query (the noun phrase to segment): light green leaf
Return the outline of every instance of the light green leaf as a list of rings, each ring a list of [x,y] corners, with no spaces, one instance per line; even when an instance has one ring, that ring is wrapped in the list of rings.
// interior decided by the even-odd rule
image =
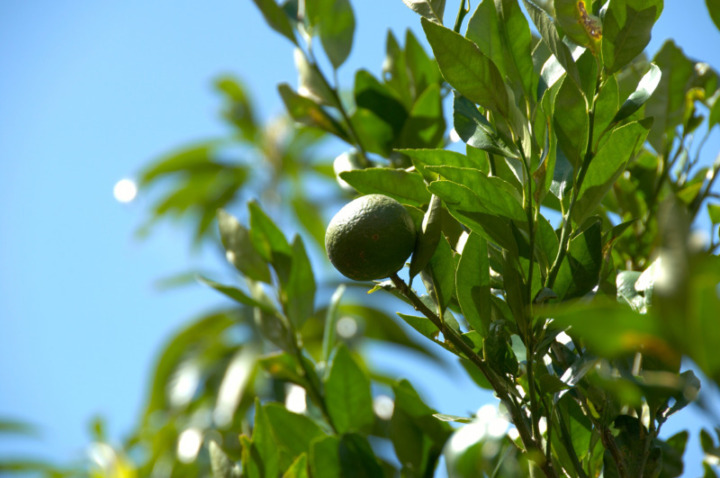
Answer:
[[[361,170],[348,171],[341,173],[340,177],[361,193],[366,194],[380,193],[395,199],[402,203],[414,206],[422,206],[429,203],[430,195],[420,174],[398,169],[386,168],[370,168]]]
[[[455,289],[455,280],[454,280],[456,264],[454,254],[445,236],[441,235],[440,240],[434,253],[431,258],[427,268],[423,272],[422,276],[425,283],[426,275],[431,279],[426,282],[426,288],[433,299],[440,307],[439,315],[442,316],[442,312],[447,308],[453,296]]]
[[[615,123],[621,121],[631,115],[646,103],[657,87],[662,77],[662,72],[655,64],[651,64],[650,69],[642,78],[637,88],[628,98],[623,104],[611,122]]]
[[[397,313],[404,321],[414,329],[427,338],[434,340],[436,339],[439,333],[439,329],[426,317],[413,316],[401,313]]]
[[[336,97],[331,89],[324,79],[322,73],[315,64],[309,62],[306,56],[300,48],[296,48],[294,52],[295,65],[298,72],[298,93],[302,96],[309,98],[318,103],[325,105],[336,107],[339,105]]]
[[[307,467],[307,453],[303,453],[297,457],[290,467],[285,472],[282,476],[282,478],[309,478]]]
[[[214,441],[210,441],[208,445],[212,472],[214,478],[239,478],[241,475],[241,471],[239,466],[231,461],[219,445]]]
[[[444,166],[442,165],[470,168],[483,169],[484,165],[475,159],[475,157],[467,156],[457,152],[447,150],[435,149],[403,149],[397,151],[411,158],[416,169],[421,172],[424,178],[429,181],[437,179],[437,174],[426,169],[427,166]]]
[[[335,69],[339,68],[345,61],[349,55],[352,49],[355,24],[355,17],[349,0],[314,0],[312,3],[316,4],[316,8],[319,13],[317,22],[321,41],[328,58]]]
[[[262,209],[256,201],[249,201],[248,206],[250,217],[250,240],[257,251],[265,261],[271,263],[275,269],[282,283],[286,283],[290,269],[290,263],[293,251],[282,232]]]
[[[276,403],[269,403],[261,407],[266,415],[272,430],[272,446],[280,449],[283,455],[289,458],[285,463],[284,468],[289,467],[293,460],[302,453],[307,453],[310,448],[310,444],[313,440],[326,435],[317,423],[308,417],[288,411],[283,405]],[[254,435],[252,440],[255,441]]]
[[[404,3],[411,9],[417,13],[430,20],[442,24],[446,0],[403,0]]]
[[[442,202],[438,197],[433,195],[431,199],[423,220],[411,261],[409,274],[411,279],[423,270],[430,261],[437,247],[440,238],[442,223],[441,218]]]
[[[374,421],[374,416],[369,378],[354,360],[344,344],[340,344],[336,349],[329,365],[329,372],[325,381],[325,399],[328,411],[336,430],[341,434],[355,431],[368,432]]]
[[[432,48],[443,76],[447,82],[468,99],[505,117],[509,116],[509,101],[502,76],[493,62],[479,50],[476,44],[451,30],[424,18],[420,21]]]
[[[598,220],[570,240],[569,248],[552,289],[560,299],[567,299],[575,297],[580,297],[588,293],[597,285],[603,258],[602,250],[603,246],[601,237],[602,229],[602,223]]]
[[[272,29],[284,36],[297,46],[298,45],[290,22],[284,10],[273,0],[252,0],[260,10],[265,20]]]
[[[249,296],[238,288],[221,284],[201,276],[197,277],[198,281],[214,289],[239,303],[253,307],[257,307],[268,313],[275,313],[273,307],[269,305],[256,300]]]
[[[267,283],[271,282],[270,272],[267,264],[255,249],[250,238],[250,234],[248,230],[238,222],[236,218],[232,216],[223,210],[218,210],[218,223],[220,232],[221,240],[226,252],[226,258],[237,270],[252,280],[261,281]]]
[[[337,436],[324,436],[312,442],[310,450],[310,465],[311,473],[314,478],[334,478],[342,476],[339,452],[338,452],[340,440]]]
[[[599,43],[602,36],[602,23],[600,19],[592,14],[591,8],[592,2],[588,2],[587,9],[584,1],[572,0],[553,0],[556,20],[566,35],[575,43],[589,49],[595,55],[599,50]]]

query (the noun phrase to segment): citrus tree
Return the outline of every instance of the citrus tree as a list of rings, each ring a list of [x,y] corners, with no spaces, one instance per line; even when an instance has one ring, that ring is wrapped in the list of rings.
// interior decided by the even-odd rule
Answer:
[[[295,45],[298,84],[277,86],[291,120],[260,125],[246,89],[235,79],[223,76],[216,83],[225,100],[224,117],[234,130],[229,137],[190,145],[152,163],[139,176],[144,189],[170,182],[152,208],[152,221],[173,215],[192,221],[195,240],[219,245],[237,281],[202,276],[198,280],[231,300],[231,305],[204,315],[176,335],[161,354],[143,416],[122,448],[109,448],[98,427],[97,445],[109,456],[94,476],[335,477],[342,476],[434,476],[443,457],[449,476],[680,477],[688,431],[661,439],[664,422],[699,397],[701,370],[711,388],[720,383],[719,196],[713,189],[720,161],[709,162],[702,145],[720,123],[719,74],[707,64],[689,58],[669,39],[651,59],[645,52],[663,0],[555,1],[484,0],[472,8],[467,0],[453,3],[454,22],[446,23],[446,0],[403,0],[418,16],[425,39],[408,32],[402,42],[389,32],[381,77],[358,69],[350,86],[333,80],[352,50],[355,19],[350,0],[254,1],[269,27]],[[459,362],[477,387],[493,390],[500,417],[512,425],[497,432],[483,416],[450,416],[428,406],[410,381],[387,376],[370,367],[362,345],[370,340],[393,344],[444,363],[449,357]],[[718,457],[720,428],[701,431],[705,476],[718,476],[711,457]],[[720,28],[720,2],[707,0],[708,13]],[[331,261],[350,281],[328,271],[324,247]],[[706,240],[697,240],[699,227],[709,228]],[[347,202],[326,230],[329,216]],[[335,161],[318,159],[334,149]]]

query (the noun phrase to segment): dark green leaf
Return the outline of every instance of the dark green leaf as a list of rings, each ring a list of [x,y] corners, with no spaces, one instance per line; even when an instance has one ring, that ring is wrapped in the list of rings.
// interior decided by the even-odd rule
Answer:
[[[689,436],[688,431],[682,431],[657,444],[661,447],[663,453],[662,458],[662,470],[658,478],[675,478],[681,476],[684,470],[683,456],[685,451]]]
[[[340,476],[358,478],[375,478],[383,476],[383,472],[367,439],[363,436],[353,433],[343,435],[340,441],[338,449],[342,472]]]
[[[657,87],[661,79],[662,73],[660,69],[655,65],[651,64],[650,69],[643,77],[638,85],[637,89],[633,92],[623,104],[611,122],[615,123],[621,121],[631,115],[646,103]]]
[[[266,262],[259,255],[253,246],[249,231],[243,226],[232,216],[223,210],[218,210],[218,223],[222,242],[226,252],[226,258],[236,269],[249,278],[253,280],[269,283],[271,282],[270,272]]]
[[[402,102],[397,98],[392,90],[388,86],[381,83],[370,73],[365,70],[358,70],[355,76],[354,91],[355,103],[358,108],[362,108],[372,112],[378,118],[392,127],[393,134],[398,136],[408,116],[408,112]]]
[[[720,0],[705,0],[708,11],[710,16],[716,27],[720,30]]]
[[[283,83],[278,86],[278,90],[289,114],[294,120],[304,125],[318,128],[334,135],[347,142],[351,142],[348,135],[343,127],[321,106],[311,99],[300,95],[293,91],[289,85]]]
[[[283,352],[276,352],[262,357],[258,360],[258,364],[270,375],[277,379],[291,382],[304,387],[307,386],[307,381],[302,376],[295,358],[290,354]]]
[[[431,21],[422,18],[422,25],[439,65],[442,74],[446,81],[468,99],[505,117],[509,116],[509,104],[504,82],[500,73],[494,63],[480,51],[476,44],[451,30]]]
[[[447,308],[453,296],[455,289],[455,273],[456,263],[453,252],[445,236],[441,236],[440,240],[430,261],[427,268],[423,272],[423,281],[426,282],[426,288],[439,308],[438,315],[442,316],[443,311]],[[426,281],[428,275],[430,280]]]
[[[403,147],[421,148],[441,146],[446,126],[443,115],[441,91],[439,85],[433,84],[426,88],[420,96],[416,100],[402,129],[399,140],[399,144]]]
[[[274,0],[253,0],[255,4],[260,10],[265,20],[272,29],[284,36],[296,45],[297,43],[291,24],[286,14],[281,7],[276,4]]]
[[[555,99],[554,112],[555,110],[554,120],[558,144],[571,164],[577,171],[582,163],[587,148],[589,131],[588,104],[584,96],[566,76]]]
[[[314,274],[301,237],[299,235],[294,238],[292,249],[292,261],[289,278],[286,287],[282,288],[281,298],[289,320],[298,330],[312,314],[314,310],[315,284]]]
[[[280,277],[281,283],[286,283],[290,269],[290,262],[293,251],[282,232],[260,207],[258,203],[254,201],[249,201],[248,206],[250,217],[250,238],[254,247],[266,262],[271,263]]]
[[[341,173],[340,177],[360,192],[366,194],[380,193],[395,199],[402,203],[414,206],[422,206],[429,203],[431,195],[427,190],[421,175],[403,170],[388,168],[370,168],[362,170],[348,171]]]
[[[464,316],[471,327],[483,337],[487,335],[491,318],[489,262],[487,248],[487,243],[482,237],[475,233],[470,233],[461,251],[461,255],[456,274],[456,285],[458,301]]]
[[[372,406],[372,398],[369,378],[353,359],[345,344],[339,344],[329,364],[329,372],[325,381],[325,399],[328,411],[336,430],[341,434],[354,431],[360,431],[367,432],[371,427],[374,421],[374,414]]]
[[[583,183],[579,192],[572,219],[578,224],[582,223],[587,216],[592,213],[615,181],[623,171],[627,162],[634,157],[638,148],[642,146],[648,131],[645,125],[639,122],[633,122],[613,130],[606,142],[602,144],[589,166]]]
[[[560,299],[565,299],[583,296],[591,291],[598,283],[603,256],[602,251],[602,224],[598,219],[570,240],[569,248],[552,289]]]
[[[608,73],[613,73],[629,63],[643,51],[649,42],[652,28],[663,8],[663,0],[613,0],[606,11],[603,20],[602,57],[604,66]]]
[[[410,279],[422,271],[429,262],[433,255],[440,239],[442,223],[441,218],[442,202],[438,197],[433,195],[425,213],[411,261],[410,270]]]
[[[405,58],[407,70],[412,88],[414,97],[418,97],[425,89],[434,84],[442,84],[442,77],[436,62],[428,56],[423,47],[413,33],[411,29],[406,30],[405,53]]]
[[[454,112],[453,116],[454,122],[454,128],[460,138],[470,146],[506,157],[518,157],[517,153],[505,143],[494,128],[482,114],[478,110],[474,104],[464,97],[456,93],[454,100]]]

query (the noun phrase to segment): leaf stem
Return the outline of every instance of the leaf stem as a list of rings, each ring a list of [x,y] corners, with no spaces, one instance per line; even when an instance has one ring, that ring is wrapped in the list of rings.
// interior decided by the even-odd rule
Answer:
[[[459,9],[456,18],[455,23],[453,29],[456,33],[460,33],[460,32],[464,18],[469,12],[471,7],[469,0],[461,0]],[[467,2],[467,8],[464,7]]]
[[[450,327],[425,305],[415,293],[395,272],[390,278],[395,286],[411,303],[415,309],[424,315],[440,330],[445,340],[462,353],[481,371],[493,388],[501,402],[505,404],[517,429],[524,447],[528,452],[532,451],[543,457],[542,448],[532,435],[527,422],[527,418],[520,407],[512,400],[509,391],[512,385],[503,382],[488,365],[457,332]],[[550,462],[544,461],[539,464],[548,478],[557,476]]]

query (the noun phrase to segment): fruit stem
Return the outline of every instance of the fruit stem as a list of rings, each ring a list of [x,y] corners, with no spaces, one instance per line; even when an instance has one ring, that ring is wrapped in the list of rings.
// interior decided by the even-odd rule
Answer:
[[[532,451],[534,455],[543,456],[541,446],[534,440],[528,424],[527,418],[521,409],[511,397],[509,391],[513,385],[504,383],[501,377],[497,376],[488,365],[457,332],[450,327],[425,305],[415,293],[395,272],[389,277],[395,286],[411,303],[415,309],[424,315],[439,329],[446,341],[450,342],[453,347],[461,352],[481,371],[493,388],[501,401],[510,413],[513,423],[516,427],[526,451]],[[544,460],[539,464],[547,477],[557,477],[552,464]]]

